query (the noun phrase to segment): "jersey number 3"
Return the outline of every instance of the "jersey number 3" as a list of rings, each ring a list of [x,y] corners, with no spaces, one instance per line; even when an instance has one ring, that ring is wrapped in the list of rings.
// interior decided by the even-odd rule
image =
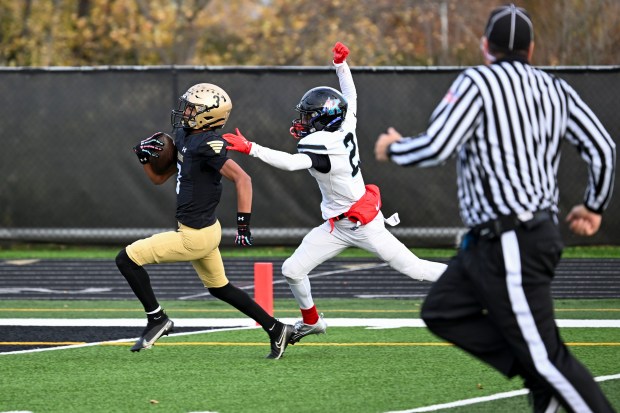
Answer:
[[[348,133],[344,139],[344,143],[345,147],[349,149],[349,162],[352,169],[351,175],[354,177],[359,173],[360,165],[360,161],[358,157],[356,160],[357,149],[356,144],[353,133]]]

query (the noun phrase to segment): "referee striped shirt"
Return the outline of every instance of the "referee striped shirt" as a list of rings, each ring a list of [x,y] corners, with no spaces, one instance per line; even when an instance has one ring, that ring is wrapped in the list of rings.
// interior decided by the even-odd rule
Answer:
[[[560,147],[564,139],[576,147],[588,165],[589,177],[584,203],[588,209],[600,213],[608,206],[613,188],[615,161],[615,144],[596,116],[572,88],[563,80],[518,60],[501,60],[490,65],[468,68],[458,76],[441,102],[432,114],[427,131],[415,137],[406,137],[390,145],[388,154],[392,161],[400,165],[434,166],[444,162],[457,153],[458,195],[462,220],[469,227],[506,215],[549,209],[557,213],[559,193],[556,179],[560,156]]]

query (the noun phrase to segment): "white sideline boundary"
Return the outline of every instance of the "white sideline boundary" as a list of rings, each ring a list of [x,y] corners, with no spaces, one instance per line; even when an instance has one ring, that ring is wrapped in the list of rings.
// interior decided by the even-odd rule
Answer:
[[[0,326],[36,326],[59,327],[144,327],[145,323],[144,318],[77,318],[73,319],[39,318],[5,318],[0,320]],[[426,327],[422,319],[408,318],[326,318],[328,326],[337,327],[395,328],[412,327],[417,328]],[[238,327],[256,327],[255,321],[249,318],[177,318],[172,315],[172,319],[177,327],[221,327],[225,328]],[[561,328],[620,328],[620,320],[592,319],[557,319],[556,324]],[[298,318],[280,318],[279,320],[288,324],[294,324]]]
[[[68,349],[80,348],[100,345],[104,343],[120,343],[129,341],[130,342],[136,341],[139,337],[132,338],[127,338],[81,344],[69,345],[45,348],[41,348],[0,353],[0,356],[6,355],[31,353],[49,351]],[[212,330],[207,330],[179,333],[172,333],[168,335],[168,337],[201,334],[220,332],[242,330],[252,328],[258,328],[255,326],[250,327],[242,327],[224,328]]]

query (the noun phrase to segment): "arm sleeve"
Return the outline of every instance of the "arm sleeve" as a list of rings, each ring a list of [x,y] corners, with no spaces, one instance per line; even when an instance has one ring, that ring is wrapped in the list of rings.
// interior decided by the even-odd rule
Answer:
[[[309,169],[313,166],[311,158],[307,155],[302,153],[292,154],[264,147],[254,142],[253,141],[250,155],[258,158],[264,162],[279,169],[290,171]]]
[[[472,135],[482,115],[483,104],[478,88],[471,78],[462,73],[454,82],[443,99],[433,112],[428,129],[424,132],[414,137],[406,137],[388,146],[388,155],[394,163],[404,166],[418,166],[423,167],[440,165],[450,158]]]
[[[347,100],[347,113],[344,121],[350,129],[355,129],[357,121],[357,96],[356,89],[350,69],[346,61],[339,64],[334,63],[339,81],[341,91],[343,95]]]
[[[592,111],[572,88],[565,81],[563,85],[568,94],[568,104],[569,112],[566,139],[576,147],[581,157],[588,165],[588,183],[584,197],[584,205],[590,210],[597,213],[602,213],[607,207],[611,198],[614,182],[616,158],[615,144],[606,130]]]

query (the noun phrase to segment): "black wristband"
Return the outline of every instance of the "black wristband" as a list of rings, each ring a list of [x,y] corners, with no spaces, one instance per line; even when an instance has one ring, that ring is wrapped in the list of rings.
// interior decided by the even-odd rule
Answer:
[[[251,213],[246,213],[238,212],[237,215],[237,226],[248,226],[250,225]]]

